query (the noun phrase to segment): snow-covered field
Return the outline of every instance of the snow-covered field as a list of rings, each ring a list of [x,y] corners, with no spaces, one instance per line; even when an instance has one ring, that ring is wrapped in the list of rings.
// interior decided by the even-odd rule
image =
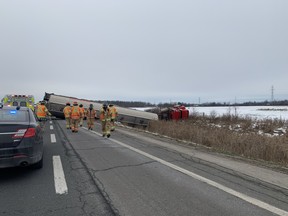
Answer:
[[[221,116],[221,115],[230,113],[231,115],[235,115],[235,114],[241,117],[249,116],[250,117],[259,119],[276,118],[284,120],[288,120],[288,106],[233,106],[227,107],[229,106],[224,106],[222,107],[187,107],[189,110],[190,115],[193,115],[193,113],[209,115],[212,113]],[[144,111],[148,109],[153,108],[151,107],[147,108],[131,108],[134,109]]]
[[[200,114],[210,115],[212,113],[216,113],[216,115],[220,115],[229,113],[231,114],[246,117],[244,116],[249,116],[253,118],[263,119],[268,118],[275,118],[288,120],[288,106],[235,106],[231,106],[229,107],[188,107],[191,116],[192,114],[196,112]]]
[[[279,119],[283,120],[288,121],[288,106],[240,106],[234,107],[236,106],[229,106],[231,107],[225,106],[227,107],[187,107],[189,110],[190,115],[196,114],[199,115],[203,115],[203,114],[207,116],[211,114],[219,116],[223,116],[221,115],[226,114],[236,115],[241,117],[245,117],[248,116],[254,119],[256,119],[255,118],[259,120],[264,119]],[[269,133],[264,133],[264,132],[260,130],[256,133],[260,134],[264,134],[268,136],[277,136],[285,134],[288,130],[287,126],[275,129],[273,134]],[[150,108],[132,108],[134,109],[144,111]],[[236,128],[237,131],[241,131],[241,127],[240,125]],[[218,127],[222,127],[222,125],[213,125]],[[235,130],[235,128],[233,129],[234,128],[230,126],[231,130]]]

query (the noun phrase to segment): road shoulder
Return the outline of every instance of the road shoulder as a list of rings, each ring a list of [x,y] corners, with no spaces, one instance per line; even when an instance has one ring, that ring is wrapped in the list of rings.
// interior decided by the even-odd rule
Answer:
[[[174,139],[145,131],[133,128],[125,127],[118,127],[119,131],[128,135],[137,137],[139,139],[148,140],[153,143],[160,146],[189,156],[194,159],[207,162],[233,171],[233,173],[237,172],[238,173],[273,185],[288,190],[288,168],[277,166],[277,165],[262,161],[257,161],[237,156],[230,155],[214,152],[207,148],[203,146],[179,140]]]

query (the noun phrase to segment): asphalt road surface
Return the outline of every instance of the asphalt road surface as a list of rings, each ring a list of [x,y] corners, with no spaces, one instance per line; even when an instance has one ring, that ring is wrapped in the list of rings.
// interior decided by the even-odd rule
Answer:
[[[61,120],[46,121],[45,128],[44,146],[45,152],[43,169],[37,170],[26,168],[0,169],[0,215],[6,216],[11,215],[31,216],[52,215],[70,216],[77,215],[122,215],[129,216],[154,215],[159,216],[194,215],[205,216],[219,215],[224,216],[239,215],[257,215],[261,216],[276,215],[288,215],[288,175],[244,162],[215,154],[208,153],[172,140],[132,129],[117,127],[110,138],[102,138],[100,130],[100,125],[96,124],[95,131],[88,131],[85,126],[80,129],[79,133],[73,133],[65,128],[65,122]]]

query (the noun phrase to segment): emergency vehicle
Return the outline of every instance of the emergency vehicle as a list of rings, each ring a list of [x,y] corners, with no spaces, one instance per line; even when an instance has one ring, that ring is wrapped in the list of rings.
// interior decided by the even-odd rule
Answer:
[[[31,108],[34,112],[34,108],[35,100],[33,95],[22,95],[16,94],[18,95],[11,94],[7,94],[1,101],[4,107],[5,106],[18,106],[27,107]]]

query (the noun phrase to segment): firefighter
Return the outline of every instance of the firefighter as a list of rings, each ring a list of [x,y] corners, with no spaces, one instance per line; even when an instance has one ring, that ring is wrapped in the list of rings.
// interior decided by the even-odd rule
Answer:
[[[71,129],[71,116],[70,118],[71,112],[71,104],[68,102],[67,101],[65,108],[64,107],[63,112],[65,117],[66,123],[66,127],[67,129]]]
[[[94,120],[96,117],[96,111],[93,107],[93,104],[90,104],[89,107],[86,112],[86,118],[87,122],[88,130],[93,130],[94,124]]]
[[[37,117],[37,109],[38,107],[41,103],[41,101],[40,101],[34,105],[34,112],[36,115]]]
[[[80,117],[79,122],[80,127],[82,127],[83,123],[83,120],[85,116],[85,110],[82,104],[80,104],[79,107],[82,114],[82,117]]]
[[[109,104],[109,110],[111,118],[111,131],[114,131],[115,129],[115,122],[118,115],[117,109],[116,108],[113,104]]]
[[[45,102],[43,101],[41,101],[40,104],[37,105],[36,114],[37,118],[41,120],[45,120],[47,119],[47,115],[51,116],[49,115],[51,115],[45,105]]]
[[[72,107],[71,110],[71,116],[70,114],[71,120],[71,128],[72,132],[78,133],[76,132],[78,132],[78,128],[79,120],[82,116],[82,111],[81,113],[80,107],[79,107],[77,102],[74,102]]]
[[[104,103],[101,109],[100,114],[100,118],[102,126],[102,135],[104,138],[106,135],[108,139],[110,136],[110,122],[111,118],[110,114],[109,109],[106,103]]]

